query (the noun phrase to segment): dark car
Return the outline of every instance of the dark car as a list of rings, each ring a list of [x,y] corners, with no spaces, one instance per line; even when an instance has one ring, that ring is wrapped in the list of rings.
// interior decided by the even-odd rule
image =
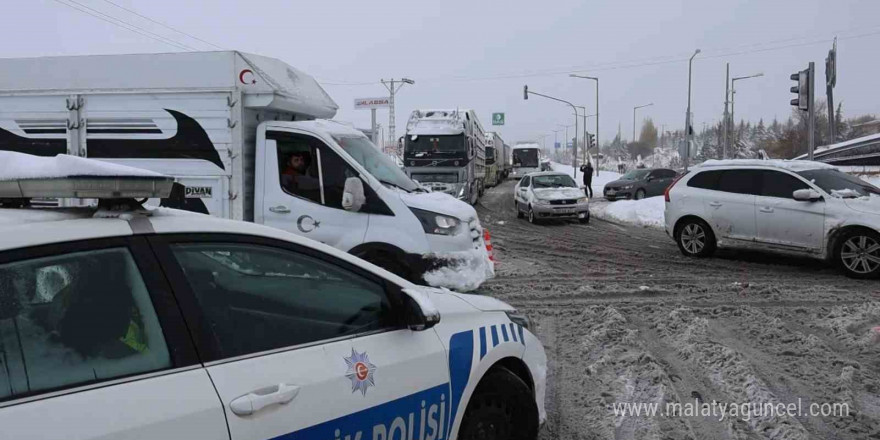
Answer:
[[[604,188],[604,196],[607,200],[612,201],[620,199],[632,199],[639,200],[644,198],[662,195],[665,190],[673,181],[678,175],[673,169],[638,169],[630,171],[623,175],[620,179],[607,183]]]

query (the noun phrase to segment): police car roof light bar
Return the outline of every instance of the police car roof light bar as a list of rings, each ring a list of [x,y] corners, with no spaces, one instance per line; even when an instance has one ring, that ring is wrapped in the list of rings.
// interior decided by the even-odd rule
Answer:
[[[169,198],[174,181],[173,177],[161,176],[152,177],[132,176],[69,176],[61,178],[46,178],[0,181],[0,199],[35,198],[74,198],[97,199],[112,199],[129,198],[133,199],[152,198]]]

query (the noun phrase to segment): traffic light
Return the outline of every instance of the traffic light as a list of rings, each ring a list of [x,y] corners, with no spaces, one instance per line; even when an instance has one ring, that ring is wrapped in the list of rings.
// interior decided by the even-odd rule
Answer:
[[[587,133],[587,148],[590,149],[595,147],[596,146],[595,135],[591,133]]]
[[[797,82],[796,86],[791,87],[790,91],[798,95],[796,99],[791,99],[791,105],[805,111],[809,110],[812,102],[812,98],[811,94],[810,85],[811,80],[809,68],[798,72],[791,75],[791,79]]]
[[[528,86],[526,85],[524,85],[524,100],[527,100],[528,98]]]

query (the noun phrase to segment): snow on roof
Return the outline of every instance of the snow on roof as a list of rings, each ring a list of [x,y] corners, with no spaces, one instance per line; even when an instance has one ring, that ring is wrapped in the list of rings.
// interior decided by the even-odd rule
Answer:
[[[407,135],[454,135],[463,133],[465,128],[465,115],[470,111],[466,109],[440,109],[438,110],[430,109],[428,110],[415,110],[411,115],[406,127]]]
[[[519,143],[515,145],[514,144],[513,149],[538,148],[540,149],[539,143]]]
[[[699,167],[728,167],[739,166],[754,167],[758,166],[779,168],[786,169],[790,171],[803,171],[815,169],[834,169],[834,166],[821,162],[801,160],[783,160],[775,159],[771,160],[749,159],[714,160],[708,160],[699,165]]]
[[[0,151],[0,181],[6,181],[32,179],[61,178],[76,176],[144,177],[167,177],[161,174],[151,171],[137,168],[69,155],[58,155],[54,157],[43,157],[9,151]]]
[[[820,147],[814,150],[814,154],[834,149],[841,148],[865,142],[869,142],[877,140],[880,140],[880,133],[862,137],[838,143]],[[803,158],[807,156],[806,154],[798,157],[797,159]]]

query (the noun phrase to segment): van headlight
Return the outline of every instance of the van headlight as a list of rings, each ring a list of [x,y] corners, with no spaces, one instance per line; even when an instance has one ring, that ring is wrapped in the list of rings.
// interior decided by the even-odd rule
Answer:
[[[410,207],[410,209],[418,219],[423,227],[425,233],[450,236],[455,234],[461,221],[457,218],[429,211]]]

